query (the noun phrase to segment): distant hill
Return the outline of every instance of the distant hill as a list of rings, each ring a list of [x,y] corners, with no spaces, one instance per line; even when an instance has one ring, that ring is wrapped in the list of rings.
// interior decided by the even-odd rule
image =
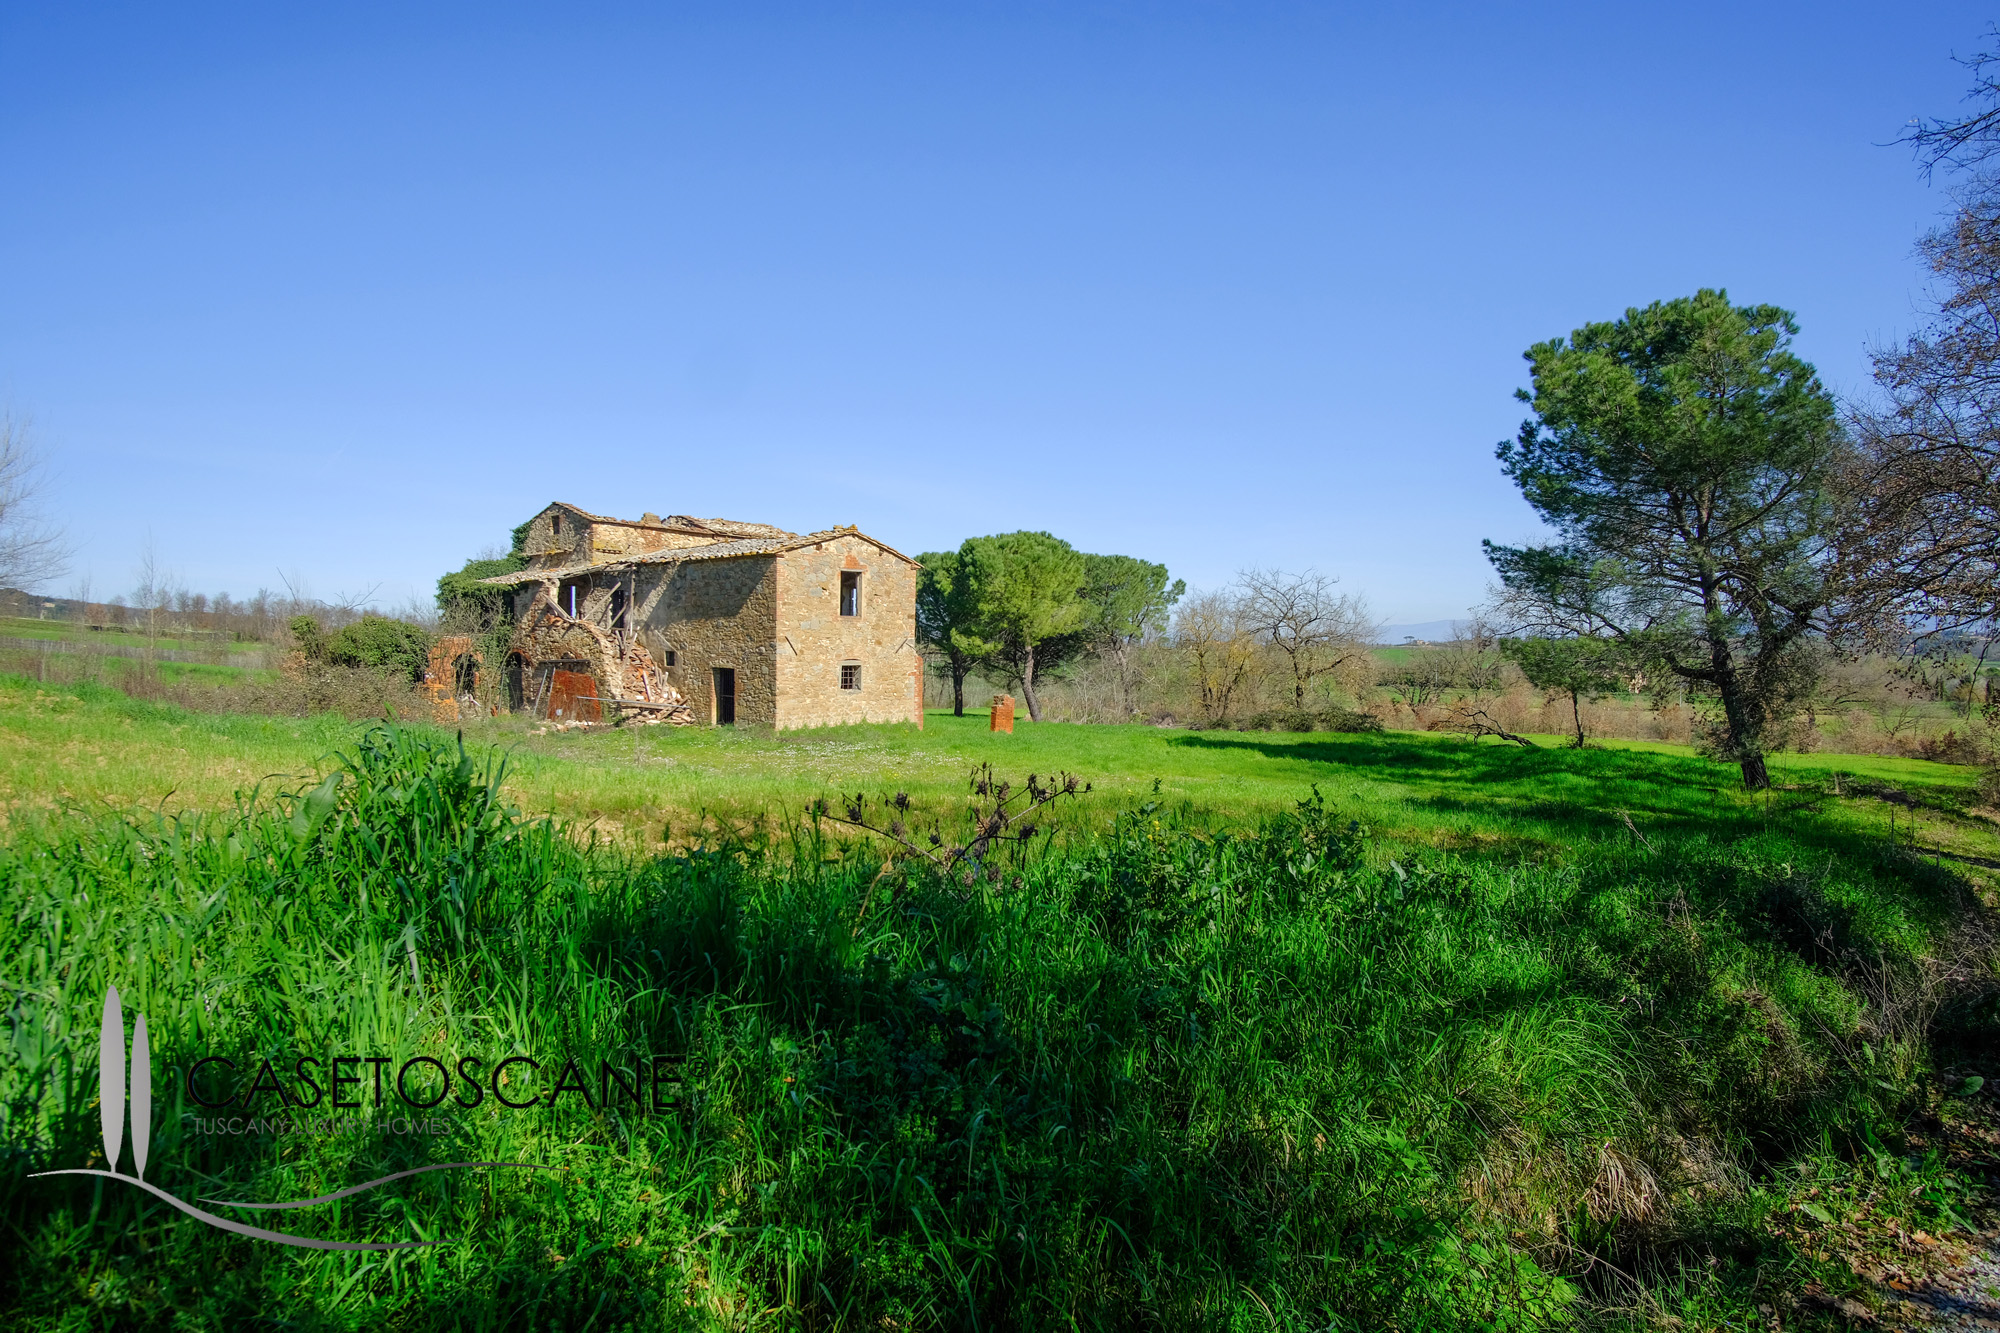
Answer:
[[[1436,620],[1427,622],[1388,625],[1384,626],[1378,641],[1382,644],[1398,647],[1408,639],[1416,639],[1436,642],[1451,641],[1455,636],[1455,626],[1466,622],[1462,620]]]
[[[36,595],[16,588],[0,588],[0,615],[42,619],[66,619],[70,614],[70,605],[66,599]]]

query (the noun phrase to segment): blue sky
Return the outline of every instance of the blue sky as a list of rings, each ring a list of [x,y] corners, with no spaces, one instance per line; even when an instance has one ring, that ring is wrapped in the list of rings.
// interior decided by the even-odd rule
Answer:
[[[52,496],[98,597],[128,587],[145,541],[192,587],[243,594],[289,576],[322,595],[377,586],[384,605],[408,599],[554,497],[613,514],[688,512],[815,528],[851,523],[912,554],[987,532],[1043,527],[1087,549],[1158,559],[1199,585],[1252,565],[1331,570],[1394,622],[1460,615],[1487,583],[1478,541],[1535,531],[1491,451],[1519,422],[1524,347],[1592,319],[1708,285],[1798,312],[1801,350],[1839,392],[1866,392],[1868,348],[1910,328],[1923,290],[1910,248],[1948,201],[1890,141],[1911,116],[1953,111],[1988,14],[1967,4],[1586,5],[982,4],[109,7],[15,2],[0,9],[0,154],[10,187],[0,215],[0,397],[33,425],[60,474]]]

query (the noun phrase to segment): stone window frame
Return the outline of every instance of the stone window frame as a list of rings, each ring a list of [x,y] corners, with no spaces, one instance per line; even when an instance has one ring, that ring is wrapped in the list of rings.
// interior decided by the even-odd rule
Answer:
[[[839,688],[844,691],[859,692],[862,688],[862,664],[859,660],[840,663],[840,679]]]
[[[862,588],[864,571],[843,569],[839,573],[839,585],[837,589],[837,612],[840,618],[861,618],[863,602]],[[850,613],[846,608],[847,578],[852,575],[854,594],[853,601],[854,609]]]

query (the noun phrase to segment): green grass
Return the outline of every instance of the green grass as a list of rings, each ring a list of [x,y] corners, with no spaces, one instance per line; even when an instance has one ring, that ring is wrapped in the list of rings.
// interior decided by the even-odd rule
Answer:
[[[653,727],[537,735],[516,719],[482,720],[463,729],[469,743],[499,746],[509,757],[508,796],[530,813],[555,815],[643,849],[722,821],[786,820],[829,792],[908,791],[934,816],[959,810],[966,771],[984,761],[1017,775],[1071,770],[1094,784],[1093,799],[1065,818],[1072,825],[1102,829],[1115,810],[1158,799],[1185,819],[1226,823],[1284,812],[1313,784],[1373,826],[1438,847],[1482,848],[1531,843],[1552,846],[1634,824],[1699,826],[1719,812],[1785,821],[1801,810],[1869,833],[1886,832],[1892,812],[1906,836],[1913,826],[1926,847],[1978,857],[2000,857],[1992,822],[1970,815],[1976,773],[1963,767],[1871,756],[1779,755],[1770,762],[1776,781],[1800,789],[1746,797],[1733,766],[1698,759],[1685,747],[1652,742],[1606,742],[1589,750],[1539,749],[1417,733],[1342,734],[1202,733],[1138,726],[1018,725],[1014,735],[989,733],[984,717],[955,718],[944,709],[927,713],[926,726],[856,726],[772,735],[734,729]],[[316,773],[325,756],[364,728],[329,718],[306,720],[191,713],[132,701],[110,690],[67,691],[0,676],[0,799],[9,807],[216,809],[269,775]]]
[[[0,878],[12,1053],[0,1071],[5,1322],[17,1328],[298,1326],[303,1328],[1532,1327],[1582,1321],[1748,1326],[1761,1303],[1812,1327],[1803,1288],[1874,1300],[1840,1247],[1865,1217],[1946,1231],[1967,1191],[1913,1134],[1967,1109],[1948,1094],[1965,1072],[2000,1078],[1989,910],[1974,879],[1995,850],[1964,771],[1896,760],[1781,759],[1782,792],[1745,798],[1727,768],[1652,747],[1536,751],[1429,736],[1281,736],[1030,725],[1008,738],[956,721],[780,736],[670,730],[541,736],[481,728],[515,747],[506,781],[437,732],[197,715],[13,681],[0,686],[0,770],[14,807]],[[449,1246],[382,1257],[285,1250],[190,1224],[126,1188],[26,1180],[28,1170],[86,1164],[98,1136],[93,1039],[108,983],[147,1016],[161,1070],[217,1053],[254,1065],[334,1052],[406,1056],[677,1061],[674,1110],[651,1117],[564,1101],[541,1112],[453,1111],[443,1139],[204,1137],[164,1072],[149,1177],[181,1197],[303,1198],[433,1160],[533,1161],[563,1172],[433,1175],[285,1217],[285,1229],[350,1239],[453,1238]],[[1094,788],[974,883],[882,862],[883,844],[797,816],[814,796],[908,791],[916,829],[963,830],[966,767],[990,759],[1004,777],[1069,769]],[[252,804],[203,799],[184,807],[110,773],[124,754],[161,784],[222,766],[293,774]],[[39,811],[23,787],[34,771],[70,795]]]
[[[143,631],[107,628],[95,630],[68,622],[19,617],[0,617],[0,636],[68,641],[87,649],[91,644],[143,647],[149,642]],[[178,637],[163,634],[150,641],[158,649],[183,649],[193,651],[256,652],[263,650],[264,645],[253,643],[238,643],[226,635]]]

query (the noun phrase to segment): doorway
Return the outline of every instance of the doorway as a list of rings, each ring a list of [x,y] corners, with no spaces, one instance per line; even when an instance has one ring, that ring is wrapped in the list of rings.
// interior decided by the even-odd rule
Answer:
[[[735,712],[736,697],[735,682],[735,672],[733,668],[716,667],[712,669],[713,677],[715,723],[719,726],[733,725],[736,719]]]
[[[597,722],[602,720],[600,693],[595,678],[585,670],[574,671],[557,668],[551,672],[545,717],[553,721],[574,721]]]

